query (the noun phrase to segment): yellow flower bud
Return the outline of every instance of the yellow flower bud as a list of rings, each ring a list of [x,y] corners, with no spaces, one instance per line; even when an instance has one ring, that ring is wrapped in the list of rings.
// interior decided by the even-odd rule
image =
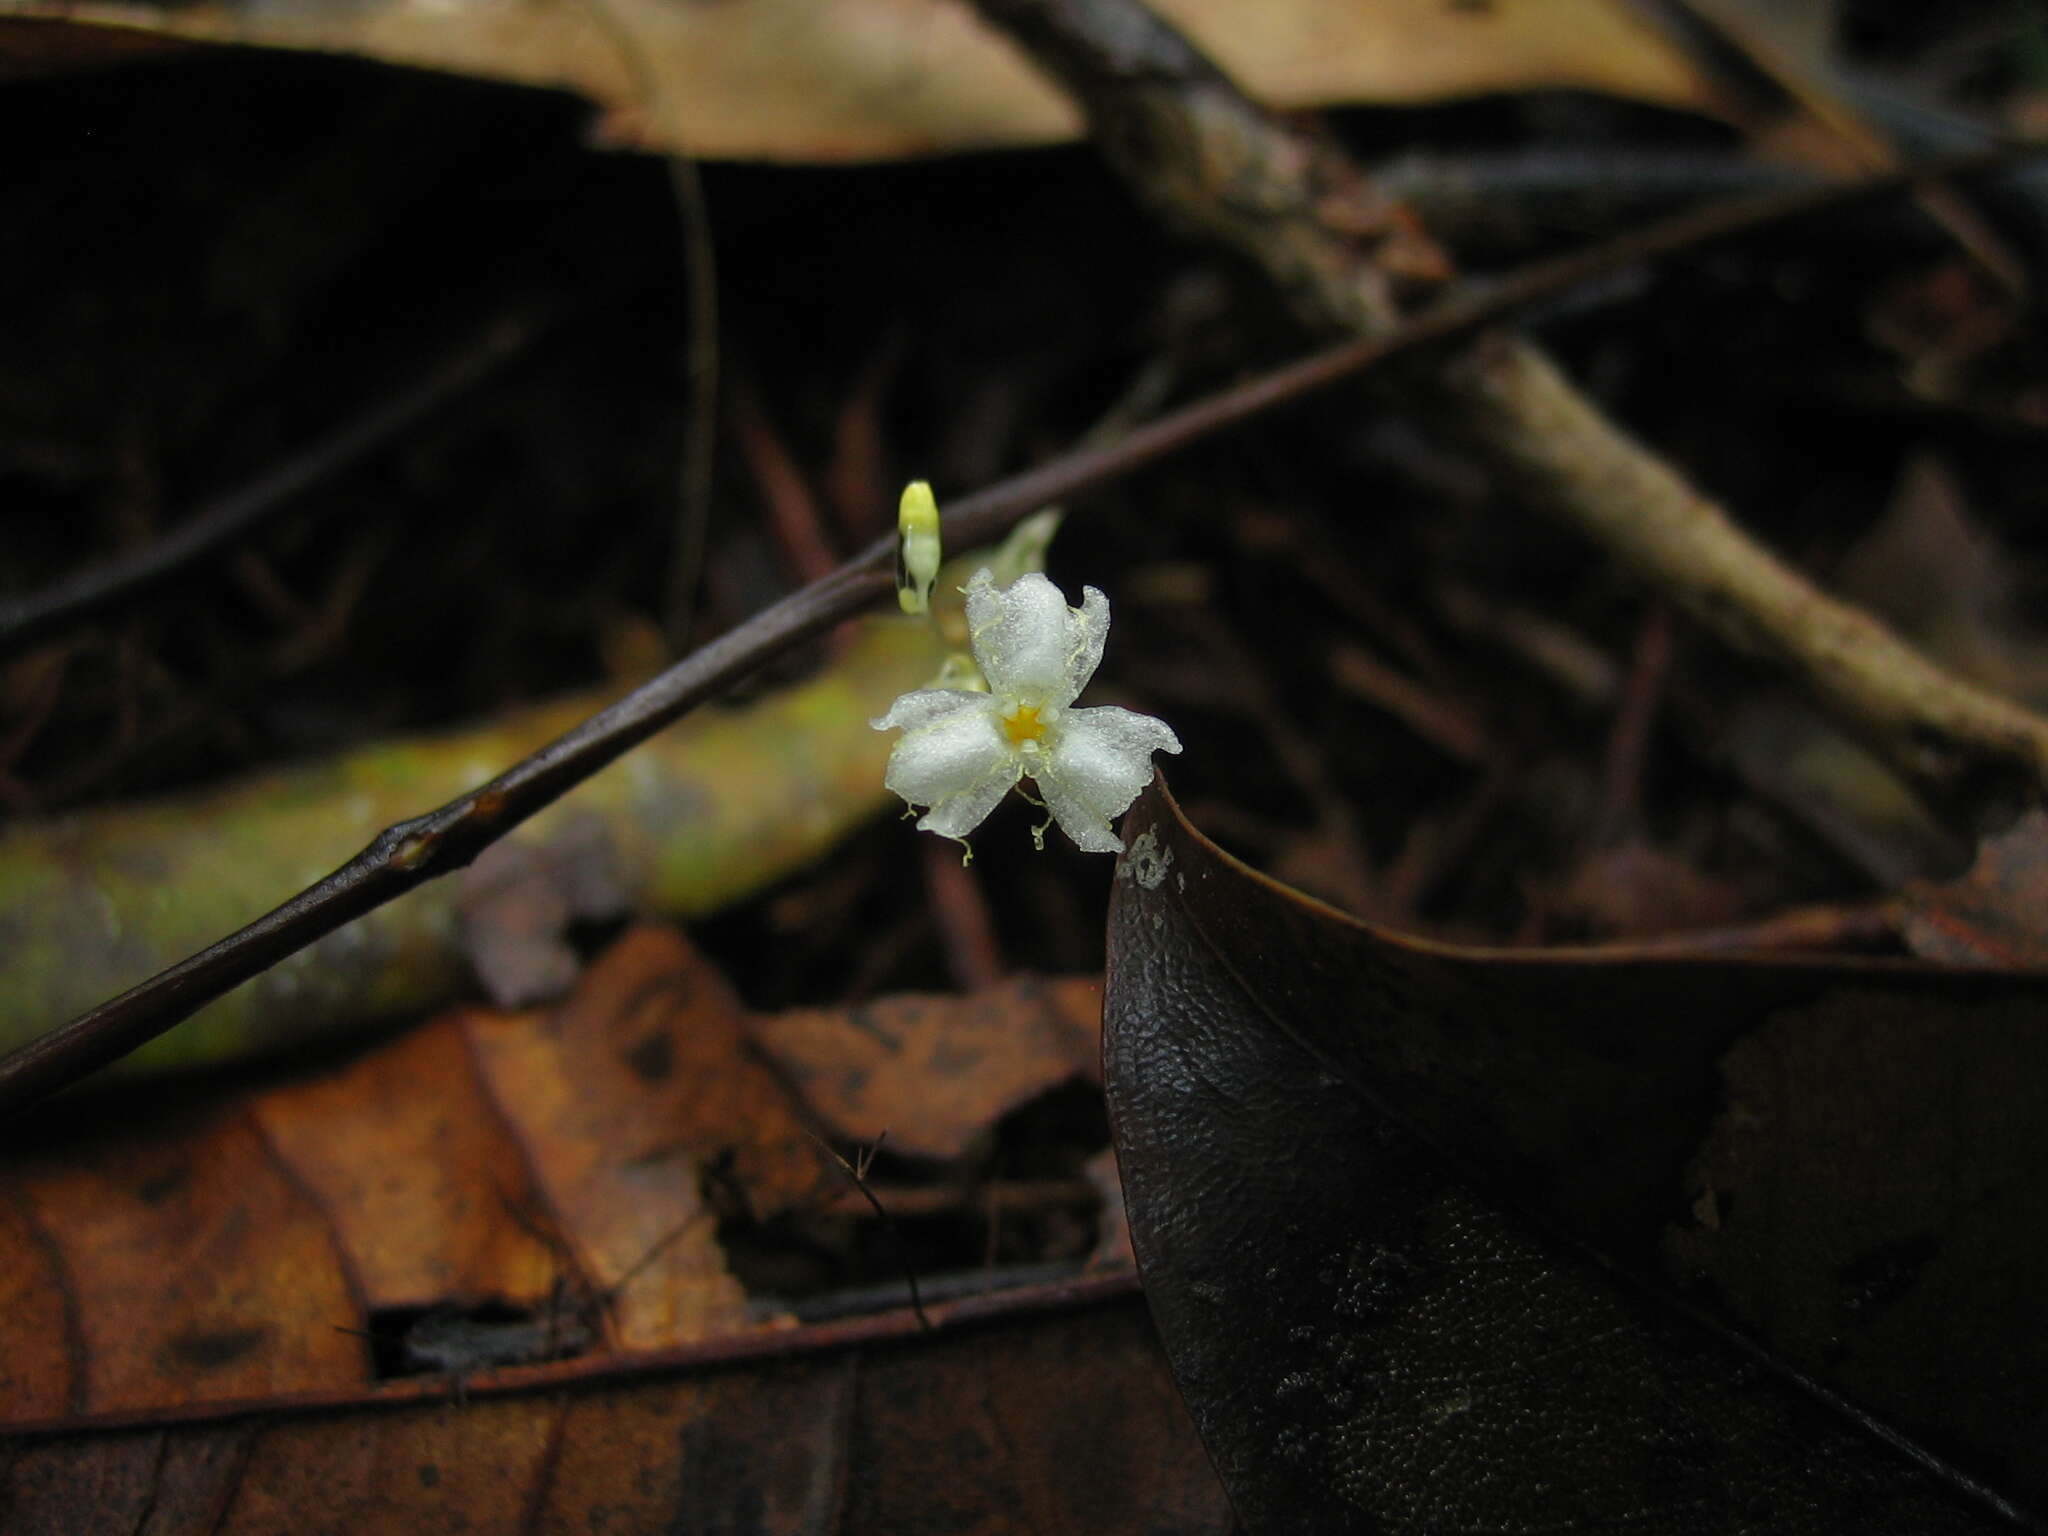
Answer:
[[[905,614],[922,614],[929,611],[929,596],[941,565],[941,538],[938,508],[929,483],[920,479],[907,485],[900,498],[896,571],[899,603]]]

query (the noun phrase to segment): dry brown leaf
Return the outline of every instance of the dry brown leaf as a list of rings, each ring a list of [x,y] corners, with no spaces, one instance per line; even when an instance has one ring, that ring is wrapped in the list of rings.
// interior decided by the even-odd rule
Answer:
[[[615,943],[556,1012],[456,1011],[316,1078],[241,1096],[201,1112],[46,1140],[0,1168],[0,1424],[132,1414],[372,1387],[372,1332],[396,1314],[498,1307],[511,1317],[505,1336],[406,1333],[386,1342],[422,1363],[504,1364],[598,1342],[627,1351],[691,1342],[748,1328],[747,1302],[717,1243],[718,1204],[768,1216],[819,1188],[829,1167],[776,1076],[745,1049],[742,1006],[712,969],[674,932],[643,927]]]
[[[471,0],[373,0],[351,5],[274,5],[251,0],[204,6],[0,0],[0,17],[39,18],[54,29],[46,41],[0,40],[0,56],[18,69],[42,49],[75,60],[78,23],[109,28],[108,48],[131,48],[134,31],[201,41],[344,53],[527,84],[571,89],[613,109],[616,139],[711,158],[853,161],[1076,139],[1080,121],[1065,98],[955,0],[732,0],[706,5],[657,0],[537,0],[510,6]],[[1254,6],[1230,0],[1161,0],[1161,8],[1257,96],[1283,107],[1355,102],[1399,103],[1530,88],[1579,88],[1701,111],[1712,107],[1712,90],[1681,52],[1617,0],[1496,0],[1477,6],[1434,0],[1274,0]],[[645,100],[646,76],[660,81],[661,101]]]
[[[1034,1319],[949,1337],[917,1349],[845,1351],[705,1375],[479,1402],[48,1439],[0,1453],[0,1527],[11,1536],[78,1536],[87,1532],[212,1532],[219,1536],[477,1532],[477,1536],[641,1532],[831,1531],[843,1536],[1158,1531],[1219,1536],[1233,1528],[1227,1504],[1175,1394],[1140,1304],[1133,1299],[1083,1315]]]
[[[784,1088],[742,1049],[742,1006],[712,969],[674,932],[649,927],[630,931],[592,967],[565,1006],[555,1013],[467,1011],[447,1018],[327,1079],[259,1099],[256,1113],[306,1185],[319,1193],[349,1252],[369,1310],[495,1298],[538,1311],[570,1275],[579,1294],[598,1297],[618,1348],[651,1348],[732,1331],[745,1325],[745,1295],[726,1269],[714,1237],[719,1213],[702,1195],[707,1173],[740,1213],[771,1216],[816,1189],[824,1170]],[[478,1205],[496,1202],[497,1218],[478,1222]]]
[[[642,926],[626,934],[593,966],[566,1005],[543,1024],[538,1015],[471,1013],[465,1020],[484,1081],[524,1151],[558,1230],[596,1293],[609,1298],[608,1314],[621,1347],[646,1348],[743,1327],[746,1297],[725,1267],[714,1237],[720,1214],[771,1216],[819,1189],[826,1175],[821,1152],[802,1129],[794,1102],[770,1071],[744,1050],[741,1004],[713,969],[673,930]],[[735,1207],[723,1213],[701,1191],[708,1182]]]
[[[327,1076],[270,1091],[253,1101],[252,1115],[272,1148],[326,1214],[349,1258],[360,1302],[369,1312],[489,1298],[530,1306],[547,1299],[561,1271],[561,1258],[537,1232],[510,1220],[476,1220],[475,1202],[497,1198],[508,1211],[534,1209],[530,1178],[475,1074],[464,1032],[443,1022],[417,1030]]]
[[[0,1271],[27,1271],[37,1292],[62,1300],[61,1324],[49,1338],[30,1333],[41,1307],[0,1318],[0,1357],[22,1362],[24,1376],[1,1406],[9,1418],[36,1418],[56,1412],[120,1412],[197,1398],[257,1398],[361,1380],[369,1367],[364,1345],[335,1326],[362,1322],[338,1248],[318,1207],[244,1114],[228,1109],[155,1132],[109,1136],[14,1164],[3,1179],[20,1220]]]
[[[1078,1077],[1099,1079],[1100,981],[1096,978],[1044,979],[1024,975],[972,996],[903,995],[842,1009],[794,1010],[753,1020],[753,1037],[834,1133],[850,1141],[873,1142],[885,1132],[892,1152],[944,1161],[961,1156],[996,1120],[1049,1089]]]
[[[1100,981],[1022,977],[970,998],[884,998],[864,1008],[752,1018],[717,970],[673,929],[631,928],[588,968],[556,1010],[456,1010],[310,1077],[226,1096],[197,1111],[55,1118],[0,1164],[0,1428],[154,1420],[310,1401],[345,1404],[416,1392],[419,1382],[380,1382],[380,1374],[451,1371],[486,1389],[497,1367],[560,1365],[599,1375],[658,1350],[781,1333],[778,1319],[756,1320],[717,1238],[723,1219],[764,1220],[842,1194],[845,1178],[807,1128],[813,1121],[856,1141],[893,1126],[892,1143],[918,1156],[954,1158],[1011,1108],[1097,1067]],[[289,1455],[352,1457],[373,1505],[382,1465],[374,1435]],[[339,1486],[358,1474],[320,1462]]]

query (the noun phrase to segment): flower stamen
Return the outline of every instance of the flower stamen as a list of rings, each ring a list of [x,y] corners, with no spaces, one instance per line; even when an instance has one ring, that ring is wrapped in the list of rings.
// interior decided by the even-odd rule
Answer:
[[[1042,741],[1048,722],[1041,719],[1041,711],[1038,706],[1018,704],[1003,713],[1001,720],[1003,730],[1011,745],[1020,747]]]

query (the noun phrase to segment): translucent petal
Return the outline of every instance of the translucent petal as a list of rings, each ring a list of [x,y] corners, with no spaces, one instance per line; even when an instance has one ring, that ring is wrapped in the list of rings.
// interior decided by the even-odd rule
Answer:
[[[993,771],[1007,771],[1014,783],[1016,754],[997,721],[993,701],[986,695],[966,695],[972,704],[954,708],[907,732],[894,747],[885,775],[885,786],[911,804],[937,808],[949,797],[976,789]]]
[[[1110,824],[1110,816],[1096,811],[1041,772],[1036,781],[1041,797],[1054,820],[1082,851],[1109,853],[1120,853],[1122,845]]]
[[[919,728],[958,709],[972,705],[986,706],[989,698],[983,693],[948,689],[926,689],[908,692],[898,697],[884,716],[871,720],[871,726],[877,730],[899,729],[912,730]]]
[[[1062,761],[1061,772],[1085,775],[1098,771],[1114,774],[1117,760],[1126,761],[1137,775],[1129,799],[1150,780],[1150,755],[1157,750],[1177,754],[1183,749],[1175,733],[1160,719],[1116,706],[1104,706],[1066,711],[1055,755],[1062,760],[1072,759],[1071,769]],[[1129,804],[1128,797],[1116,807],[1119,811]]]
[[[1151,755],[1156,751],[1180,752],[1182,746],[1170,728],[1155,718],[1114,706],[1069,711],[1063,719],[1059,736],[1043,765],[1033,765],[1035,779],[1052,814],[1077,845],[1088,851],[1116,852],[1121,845],[1109,828],[1109,820],[1125,811],[1155,773]]]
[[[1020,765],[1012,758],[993,765],[981,780],[935,805],[917,824],[919,829],[954,838],[963,838],[977,827],[1004,797],[1020,776]]]
[[[1056,702],[1069,704],[1086,686],[1100,663],[1109,630],[1110,616],[1108,600],[1100,590],[1085,586],[1083,607],[1077,611],[1069,610],[1067,623],[1064,697]]]
[[[1058,588],[1042,574],[1028,573],[998,591],[985,568],[968,583],[966,606],[970,643],[993,693],[1064,706],[1074,695],[1066,690],[1071,612]]]

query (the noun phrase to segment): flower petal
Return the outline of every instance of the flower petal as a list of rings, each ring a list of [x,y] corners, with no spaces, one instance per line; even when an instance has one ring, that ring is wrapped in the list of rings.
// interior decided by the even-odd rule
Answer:
[[[1069,711],[1063,719],[1059,737],[1043,763],[1035,765],[1033,775],[1052,815],[1078,846],[1088,851],[1115,852],[1122,847],[1108,823],[1127,808],[1155,774],[1151,755],[1156,751],[1180,752],[1182,746],[1170,728],[1153,717],[1111,706]]]
[[[884,716],[871,720],[870,725],[877,730],[901,729],[915,730],[968,705],[988,705],[988,695],[976,692],[948,689],[925,689],[911,691],[899,696]]]
[[[953,796],[986,794],[985,783],[992,778],[1005,787],[1017,779],[1017,755],[1000,727],[992,700],[987,695],[966,695],[972,703],[956,707],[907,732],[893,750],[885,775],[885,785],[908,803],[938,810]],[[1000,797],[1000,790],[987,800],[990,806]]]
[[[1002,590],[995,588],[987,568],[977,572],[967,587],[966,609],[971,646],[993,693],[1064,706],[1074,695],[1066,689],[1071,613],[1060,590],[1041,573],[1026,573]]]
[[[917,822],[918,829],[953,838],[963,838],[980,824],[1015,784],[1020,776],[1018,765],[1013,761],[1004,761],[993,766],[986,776],[964,790],[946,797]]]
[[[1120,812],[1150,779],[1151,754],[1159,750],[1177,754],[1183,749],[1175,733],[1163,721],[1151,716],[1112,705],[1067,711],[1063,718],[1063,727],[1055,751],[1063,774],[1120,773],[1119,763],[1128,764],[1128,771],[1136,774],[1127,797],[1115,807]]]
[[[1069,792],[1055,780],[1041,774],[1036,781],[1040,796],[1051,816],[1081,851],[1112,853],[1121,852],[1122,844],[1112,827],[1110,815],[1098,812]]]
[[[1065,697],[1057,701],[1063,705],[1072,702],[1086,686],[1100,663],[1109,630],[1110,616],[1108,600],[1100,590],[1093,587],[1084,587],[1084,600],[1081,610],[1069,610],[1066,630]]]

